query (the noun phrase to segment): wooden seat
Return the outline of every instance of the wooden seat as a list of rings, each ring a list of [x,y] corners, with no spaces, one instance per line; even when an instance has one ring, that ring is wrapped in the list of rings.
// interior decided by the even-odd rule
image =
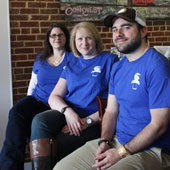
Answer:
[[[103,115],[105,111],[105,109],[107,105],[107,99],[105,98],[103,98],[99,96],[96,97],[97,99],[98,110],[100,121],[100,126],[102,129],[102,121]]]

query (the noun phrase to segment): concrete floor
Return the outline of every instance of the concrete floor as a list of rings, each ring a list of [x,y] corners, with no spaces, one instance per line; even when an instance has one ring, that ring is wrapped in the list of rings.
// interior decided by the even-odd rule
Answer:
[[[32,162],[26,162],[24,165],[24,170],[32,170],[31,163]]]

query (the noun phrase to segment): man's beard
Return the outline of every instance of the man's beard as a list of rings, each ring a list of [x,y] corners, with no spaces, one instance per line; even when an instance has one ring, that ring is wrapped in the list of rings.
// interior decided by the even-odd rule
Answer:
[[[126,44],[126,41],[125,44],[120,45],[120,46],[115,43],[115,45],[119,52],[123,53],[124,54],[128,54],[133,52],[139,48],[142,42],[141,36],[139,32],[136,37],[130,40],[131,41]],[[126,39],[127,41],[127,38],[121,37],[117,38],[118,39]]]

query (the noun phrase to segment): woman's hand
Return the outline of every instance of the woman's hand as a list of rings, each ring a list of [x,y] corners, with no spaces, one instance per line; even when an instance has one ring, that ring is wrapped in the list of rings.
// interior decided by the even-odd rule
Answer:
[[[86,118],[80,118],[82,119],[78,119],[80,120],[81,130],[80,132],[86,129],[87,127],[88,129],[87,121],[86,123]],[[68,125],[65,125],[62,129],[61,131],[64,133],[69,133],[69,135],[73,135],[73,133],[70,133]]]
[[[70,135],[80,136],[80,134],[82,130],[81,125],[81,121],[80,117],[76,113],[72,111],[73,112],[66,112],[64,113],[66,120],[67,123],[67,127],[64,127],[63,131],[66,132],[68,132],[69,130]]]

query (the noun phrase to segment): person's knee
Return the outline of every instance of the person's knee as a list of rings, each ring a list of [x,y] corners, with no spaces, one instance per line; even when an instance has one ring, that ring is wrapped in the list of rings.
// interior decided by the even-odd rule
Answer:
[[[51,114],[51,110],[47,110],[49,111],[45,111],[38,114],[33,118],[31,128],[31,140],[33,140],[39,138],[43,138],[41,137],[46,138],[48,135],[49,137],[49,132],[52,131],[51,133],[53,133],[53,129],[55,129],[56,122],[55,125],[53,120],[56,120],[53,114]]]
[[[41,130],[43,123],[42,124],[43,120],[43,116],[42,118],[39,114],[35,116],[32,121],[31,130],[31,141],[37,139],[37,136],[39,136],[39,134],[41,131]]]
[[[9,119],[15,120],[14,119],[18,120],[19,119],[23,119],[23,115],[21,113],[19,109],[19,106],[18,105],[14,105],[9,111]]]
[[[26,110],[28,110],[26,106],[28,105],[28,99],[29,99],[27,96],[25,97],[17,102],[18,103],[14,104],[12,108],[10,109],[9,114],[9,118],[13,118],[16,119],[14,118],[20,119],[24,119],[25,117],[25,113],[26,115],[28,111]]]
[[[42,114],[40,114],[42,113],[38,114],[33,118],[32,123],[32,129],[31,127],[32,131],[34,129],[38,129],[41,125],[43,121],[44,123],[44,118]]]

